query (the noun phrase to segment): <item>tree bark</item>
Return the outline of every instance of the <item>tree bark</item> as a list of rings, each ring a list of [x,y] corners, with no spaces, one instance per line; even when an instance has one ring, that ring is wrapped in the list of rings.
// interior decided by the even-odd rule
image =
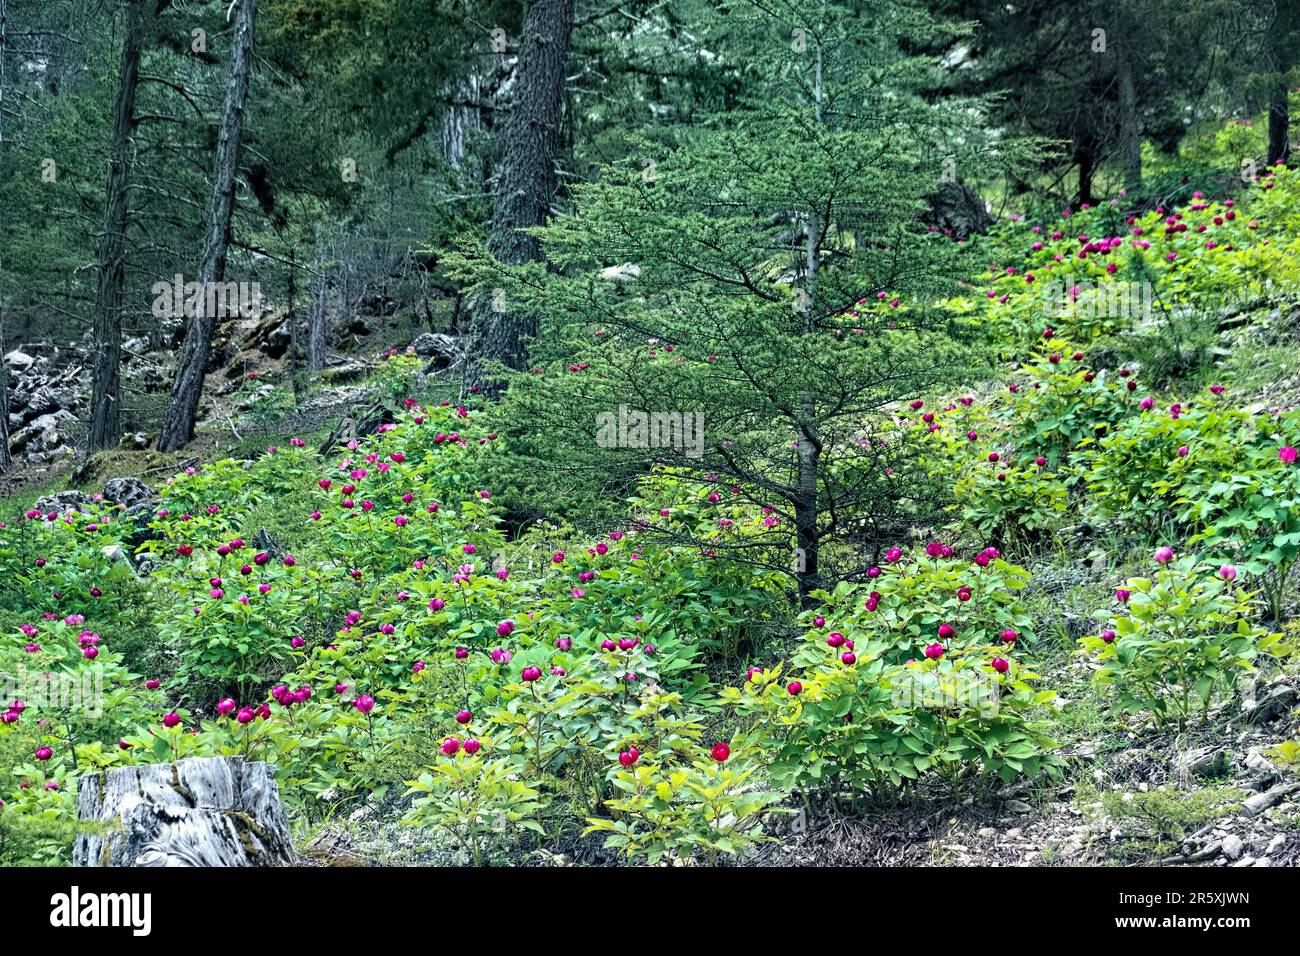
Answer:
[[[74,842],[73,865],[80,867],[119,866],[265,866],[294,865],[296,858],[270,766],[262,762],[246,763],[242,757],[222,758],[186,758],[176,763],[120,767],[78,778],[78,821],[113,824],[106,832],[81,832]]]
[[[1268,136],[1267,165],[1272,166],[1287,160],[1290,151],[1288,90],[1285,82],[1281,82],[1273,91],[1270,97],[1268,112]]]
[[[533,0],[526,13],[510,115],[506,125],[504,166],[499,175],[489,249],[496,259],[511,266],[541,259],[541,252],[537,238],[521,230],[545,224],[556,188],[555,165],[559,146],[563,93],[574,18],[573,0]],[[479,361],[496,361],[519,371],[527,363],[526,340],[536,334],[540,317],[516,312],[492,297],[475,305],[471,349],[467,350],[466,381],[476,384],[481,376]]]
[[[127,0],[126,23],[117,97],[112,120],[109,173],[105,196],[104,224],[97,255],[97,282],[92,324],[94,358],[87,452],[117,445],[121,429],[120,376],[121,352],[121,318],[125,277],[126,234],[129,212],[136,96],[149,0]]]
[[[796,535],[796,575],[801,605],[806,609],[812,605],[811,592],[820,586],[818,521],[819,515],[818,482],[822,446],[818,429],[816,392],[805,388],[799,395],[799,417],[796,443],[797,467],[794,500]],[[817,211],[811,210],[808,216],[806,241],[803,258],[804,284],[800,294],[803,311],[802,335],[814,335],[818,325],[818,283],[824,225]],[[816,68],[813,88],[816,124],[823,124],[823,49],[819,40],[816,46]]]
[[[1078,165],[1078,197],[1077,201],[1079,205],[1092,203],[1092,187],[1095,168],[1091,146],[1082,142],[1076,149],[1075,158]]]
[[[1266,163],[1271,166],[1287,160],[1290,152],[1288,86],[1288,74],[1295,64],[1300,38],[1300,13],[1294,0],[1277,0],[1275,7],[1275,19],[1270,32],[1271,40],[1270,58],[1272,70],[1278,74],[1274,80],[1268,106],[1268,144]]]
[[[239,7],[235,22],[231,66],[218,142],[206,232],[199,270],[199,282],[205,291],[224,280],[231,233],[236,177],[244,124],[244,114],[251,74],[256,0],[238,0]],[[158,441],[158,449],[165,451],[181,448],[192,439],[217,316],[200,301],[188,324],[171,396]]]
[[[9,442],[10,438],[8,421],[9,407],[8,376],[7,364],[4,360],[6,327],[3,288],[3,263],[0,259],[0,473],[6,471],[12,464]],[[7,0],[0,0],[0,168],[2,168],[5,144],[4,135],[4,95],[7,76],[6,68],[8,44],[7,23]],[[3,250],[3,223],[0,221],[0,250]]]
[[[1124,184],[1127,191],[1134,193],[1140,189],[1142,181],[1141,138],[1141,125],[1137,110],[1137,100],[1133,74],[1134,66],[1127,36],[1121,42],[1118,50],[1117,73],[1119,100],[1119,145],[1123,169]]]
[[[796,535],[796,574],[801,604],[805,608],[811,606],[810,592],[819,586],[818,479],[821,445],[816,422],[817,410],[816,397],[812,390],[803,390],[799,397],[800,407],[797,440],[797,470],[794,500]],[[805,262],[805,280],[802,303],[805,313],[804,334],[811,334],[816,328],[817,279],[820,257],[821,227],[818,215],[814,212],[809,218]]]
[[[318,223],[316,229],[314,258],[312,268],[312,278],[309,284],[309,297],[307,339],[307,368],[310,373],[318,373],[324,369],[327,361],[327,342],[328,328],[326,314],[326,281],[323,273],[324,261],[321,245],[321,230]]]

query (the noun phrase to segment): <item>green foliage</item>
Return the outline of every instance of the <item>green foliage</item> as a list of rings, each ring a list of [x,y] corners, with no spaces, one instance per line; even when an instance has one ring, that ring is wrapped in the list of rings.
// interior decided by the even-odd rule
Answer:
[[[1158,724],[1176,722],[1180,729],[1199,716],[1203,721],[1216,701],[1234,698],[1239,692],[1239,682],[1251,674],[1256,655],[1276,644],[1278,638],[1254,623],[1253,596],[1220,577],[1212,575],[1189,558],[1161,569],[1154,579],[1138,578],[1128,580],[1118,594],[1122,613],[1098,612],[1098,618],[1107,624],[1102,635],[1082,638],[1081,647],[1098,662],[1095,680],[1116,689],[1115,708],[1121,712],[1147,715]]]
[[[752,720],[773,750],[772,779],[786,786],[889,796],[909,781],[933,774],[955,782],[968,776],[1012,780],[1022,774],[1032,777],[1058,767],[1053,745],[1034,713],[1054,699],[1053,692],[1033,690],[1036,673],[1013,652],[1021,638],[1032,638],[1028,619],[1013,594],[1023,583],[1024,572],[997,559],[986,568],[954,561],[921,559],[916,570],[883,574],[875,591],[858,605],[868,588],[843,583],[832,593],[819,595],[826,603],[826,616],[810,631],[788,663],[750,672],[743,688],[726,688],[722,698]]]

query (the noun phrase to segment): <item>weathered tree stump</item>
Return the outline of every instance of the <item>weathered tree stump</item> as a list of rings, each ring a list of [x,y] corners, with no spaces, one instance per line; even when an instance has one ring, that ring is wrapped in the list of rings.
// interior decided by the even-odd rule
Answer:
[[[188,758],[175,763],[116,768],[79,778],[78,818],[81,823],[100,821],[107,824],[106,832],[80,833],[75,840],[73,859],[74,866],[265,866],[294,865],[296,857],[280,806],[279,793],[268,764],[233,758]]]

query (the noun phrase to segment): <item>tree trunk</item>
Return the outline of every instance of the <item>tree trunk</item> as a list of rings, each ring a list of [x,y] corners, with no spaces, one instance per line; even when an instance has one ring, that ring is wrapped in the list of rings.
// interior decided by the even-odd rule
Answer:
[[[558,149],[564,86],[573,22],[573,0],[536,0],[527,7],[510,115],[506,128],[503,168],[499,176],[489,248],[497,260],[511,266],[541,259],[538,239],[520,230],[545,223],[556,188],[555,166]],[[479,361],[495,361],[517,370],[525,367],[527,359],[525,340],[536,334],[540,317],[511,310],[508,304],[493,296],[476,304],[466,377],[471,384],[479,382]]]
[[[231,232],[236,177],[244,124],[244,113],[251,73],[256,0],[238,0],[239,7],[235,23],[231,66],[218,142],[206,232],[199,270],[199,282],[205,292],[224,279]],[[168,451],[180,448],[192,438],[217,317],[201,300],[189,321],[170,400],[158,440],[158,450]]]
[[[321,245],[321,229],[317,223],[315,234],[315,250],[312,271],[312,278],[309,284],[309,299],[307,341],[307,367],[309,372],[318,373],[324,369],[327,361],[327,338],[328,332],[325,297],[326,291],[326,283],[323,273],[323,259]]]
[[[796,576],[801,604],[805,609],[811,606],[810,592],[819,587],[818,478],[821,443],[818,433],[816,395],[809,389],[799,394],[799,417],[796,444],[797,466],[794,504],[796,535]],[[803,334],[812,334],[816,328],[817,281],[820,259],[821,226],[819,216],[814,212],[809,216],[804,265],[804,283],[800,302],[804,319]]]
[[[799,395],[799,417],[796,443],[797,467],[794,501],[796,536],[796,575],[801,605],[806,609],[812,605],[811,592],[820,586],[818,519],[819,513],[818,484],[821,443],[817,421],[816,393],[806,388]],[[820,247],[824,227],[816,210],[811,210],[808,216],[806,241],[803,258],[804,284],[800,294],[803,311],[802,335],[814,335],[818,325],[818,281],[820,265]],[[819,41],[816,47],[816,68],[814,88],[815,117],[818,124],[823,122],[822,101],[823,49]]]
[[[1269,67],[1277,75],[1273,78],[1268,107],[1268,135],[1267,164],[1271,166],[1287,160],[1290,153],[1288,87],[1288,75],[1295,65],[1300,46],[1300,6],[1293,0],[1276,0],[1274,7],[1274,19],[1270,31]]]
[[[8,368],[3,358],[6,327],[3,297],[0,295],[0,474],[4,473],[13,464],[10,450],[9,413]],[[5,0],[0,0],[1,5]]]
[[[1290,151],[1288,90],[1285,81],[1280,81],[1271,94],[1268,109],[1268,138],[1267,163],[1270,167],[1287,160]]]
[[[1125,188],[1131,195],[1140,190],[1142,181],[1141,140],[1141,125],[1137,110],[1137,102],[1133,71],[1134,66],[1126,36],[1119,46],[1117,69],[1119,100],[1119,143]]]
[[[1078,165],[1078,197],[1077,201],[1080,206],[1092,203],[1092,186],[1095,169],[1091,147],[1087,144],[1080,144],[1076,150],[1075,158]]]
[[[5,319],[3,287],[3,264],[0,260],[0,473],[6,471],[12,464],[9,442],[10,438],[8,420],[9,408],[8,375],[7,363],[3,359],[5,352]],[[0,170],[3,170],[4,146],[4,94],[7,77],[6,68],[8,46],[7,21],[7,0],[0,0]],[[0,250],[3,250],[3,231],[0,227]]]
[[[80,867],[119,866],[221,867],[294,865],[296,858],[269,763],[246,763],[242,757],[222,758],[187,758],[176,763],[120,767],[78,778],[78,822],[111,823],[107,832],[81,832],[75,839],[72,865]]]
[[[100,239],[97,260],[97,283],[92,322],[92,336],[94,356],[89,431],[87,445],[88,453],[118,444],[121,428],[120,383],[121,345],[121,319],[125,273],[125,252],[133,158],[133,134],[135,122],[135,105],[147,13],[148,0],[127,0],[126,25],[117,97],[112,123],[109,176],[106,189],[103,233]]]

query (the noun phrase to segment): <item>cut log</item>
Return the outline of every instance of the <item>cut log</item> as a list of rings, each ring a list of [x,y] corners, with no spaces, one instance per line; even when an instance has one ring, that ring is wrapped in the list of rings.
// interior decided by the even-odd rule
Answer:
[[[74,866],[292,866],[296,860],[270,765],[233,758],[187,758],[176,763],[122,767],[80,777],[77,816],[82,825],[99,821],[103,826],[76,836],[73,857]]]

